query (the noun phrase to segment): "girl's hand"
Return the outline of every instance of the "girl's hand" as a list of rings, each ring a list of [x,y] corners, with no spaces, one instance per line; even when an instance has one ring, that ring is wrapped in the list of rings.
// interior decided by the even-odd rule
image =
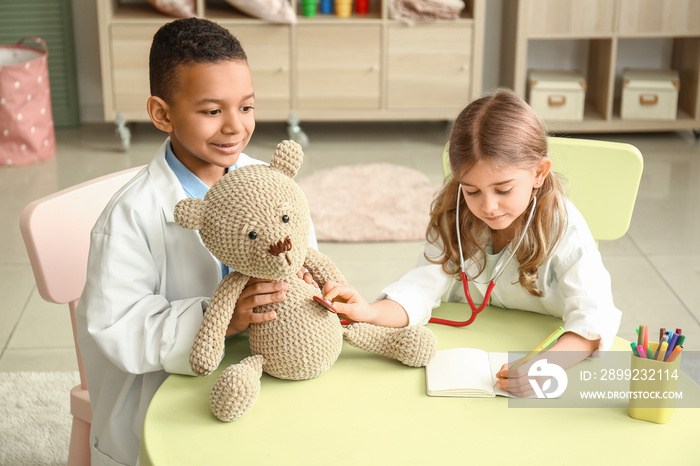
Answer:
[[[546,359],[548,363],[557,365],[565,370],[585,359],[599,347],[600,339],[589,340],[579,335],[566,331],[551,348],[514,369],[510,368],[515,362],[503,366],[497,374],[499,380],[495,385],[517,396],[524,397],[535,395],[535,391],[530,383],[531,378],[537,380],[539,387],[549,377],[528,377],[528,372],[531,366],[540,359]]]
[[[274,281],[251,278],[239,297],[226,333],[227,336],[238,334],[243,332],[248,329],[251,323],[260,323],[270,321],[276,319],[276,313],[273,311],[262,313],[254,313],[253,309],[258,306],[273,303],[280,302],[285,299],[288,288],[288,283],[281,281]]]
[[[351,322],[371,322],[376,316],[376,312],[372,307],[356,289],[349,285],[332,282],[327,282],[324,286],[322,291],[324,299],[332,303],[333,306],[341,317]]]
[[[317,288],[319,288],[318,284],[314,281],[313,276],[304,268],[302,268],[298,273],[297,271],[297,276],[301,279]]]
[[[530,366],[535,362],[535,358],[514,369],[510,367],[518,361],[507,364],[504,364],[501,369],[496,375],[499,379],[495,385],[498,388],[505,390],[514,395],[520,397],[528,397],[536,394],[530,383],[532,377],[528,377],[528,373]]]

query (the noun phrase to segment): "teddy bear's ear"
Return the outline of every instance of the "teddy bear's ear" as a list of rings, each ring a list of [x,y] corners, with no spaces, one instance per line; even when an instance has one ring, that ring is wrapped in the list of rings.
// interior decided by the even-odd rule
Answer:
[[[270,167],[275,170],[279,171],[292,178],[296,175],[303,161],[303,152],[301,146],[295,142],[290,140],[286,140],[279,143],[271,160]]]
[[[174,214],[175,221],[181,226],[187,229],[199,230],[203,225],[205,206],[205,201],[198,198],[186,198],[188,199],[183,199],[176,204]]]

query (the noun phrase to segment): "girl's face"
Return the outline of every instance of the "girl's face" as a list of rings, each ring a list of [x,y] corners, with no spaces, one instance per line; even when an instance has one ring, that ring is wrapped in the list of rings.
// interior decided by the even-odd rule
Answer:
[[[504,233],[508,232],[516,219],[522,215],[530,203],[532,196],[533,189],[539,187],[551,166],[549,159],[544,159],[536,169],[525,169],[509,167],[496,166],[493,162],[481,160],[474,165],[461,179],[462,191],[468,207],[473,214],[493,230],[500,230]]]

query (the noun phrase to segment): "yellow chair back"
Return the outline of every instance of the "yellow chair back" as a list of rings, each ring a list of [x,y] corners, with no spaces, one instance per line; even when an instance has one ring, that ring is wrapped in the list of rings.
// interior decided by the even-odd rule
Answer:
[[[583,215],[596,241],[618,239],[628,231],[632,216],[643,169],[643,161],[642,154],[635,146],[624,143],[556,137],[550,137],[548,143],[553,170],[565,177],[567,196]]]

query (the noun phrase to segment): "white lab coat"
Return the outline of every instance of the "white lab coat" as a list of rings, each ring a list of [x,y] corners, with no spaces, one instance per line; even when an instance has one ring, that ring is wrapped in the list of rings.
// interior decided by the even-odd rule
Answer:
[[[169,373],[193,375],[189,363],[189,353],[209,299],[221,279],[220,264],[204,246],[197,232],[180,227],[173,218],[175,204],[187,195],[165,159],[166,140],[152,161],[112,198],[92,230],[86,285],[77,310],[79,344],[85,365],[93,415],[90,440],[93,465],[136,464],[145,412],[154,394]],[[237,166],[264,163],[241,154]],[[310,244],[315,247],[316,241],[312,230]]]
[[[613,303],[610,276],[603,264],[599,251],[583,217],[571,202],[567,201],[568,222],[566,230],[552,257],[539,268],[536,286],[544,293],[542,298],[531,295],[518,284],[517,258],[512,260],[496,283],[492,293],[505,308],[517,309],[560,317],[564,322],[564,330],[572,332],[591,340],[601,339],[598,351],[605,351],[610,348],[620,325],[621,313]],[[421,254],[416,267],[382,290],[379,299],[391,299],[402,305],[409,315],[409,324],[426,324],[431,316],[431,310],[439,305],[441,301],[466,303],[462,284],[454,276],[445,274],[441,265],[432,264]],[[488,285],[475,284],[470,281],[470,292],[476,305],[481,302]],[[427,242],[423,252],[434,259],[442,254],[440,248]],[[470,262],[466,271],[474,278],[478,272],[478,265]],[[501,257],[501,261],[507,260],[511,252],[512,243]],[[482,277],[478,277],[478,281],[487,281]],[[479,318],[472,324],[478,326]]]

